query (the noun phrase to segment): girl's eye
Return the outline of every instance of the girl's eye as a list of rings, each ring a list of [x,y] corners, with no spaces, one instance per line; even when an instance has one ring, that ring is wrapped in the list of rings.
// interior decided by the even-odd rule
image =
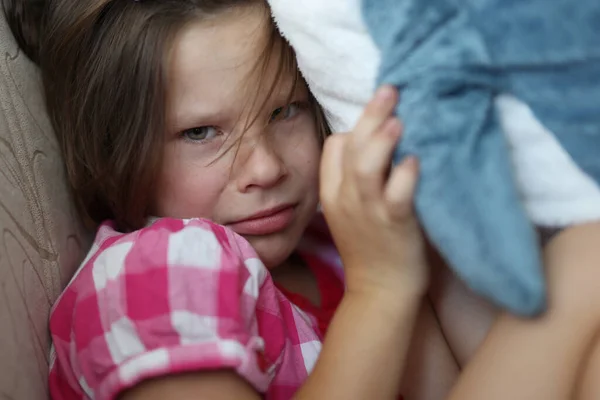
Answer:
[[[292,118],[296,116],[299,112],[301,108],[300,104],[296,102],[290,104],[283,107],[278,108],[272,112],[270,122],[274,122],[282,120],[287,120]]]
[[[220,132],[216,127],[210,126],[204,126],[202,127],[197,127],[185,130],[181,134],[183,138],[193,141],[200,142],[209,140],[214,138],[218,136]]]

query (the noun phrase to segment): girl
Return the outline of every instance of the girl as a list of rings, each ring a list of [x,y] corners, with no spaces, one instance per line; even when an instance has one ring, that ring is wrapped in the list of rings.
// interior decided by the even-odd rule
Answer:
[[[50,389],[53,399],[216,399],[293,398],[396,399],[413,329],[430,279],[422,239],[410,205],[418,169],[411,158],[389,171],[389,161],[402,127],[391,114],[398,97],[390,87],[380,89],[352,133],[329,138],[322,152],[321,146],[328,132],[324,117],[297,71],[292,51],[275,31],[264,3],[258,0],[51,0],[28,10],[23,2],[9,1],[6,10],[27,51],[41,66],[48,107],[63,152],[74,196],[84,218],[92,225],[101,224],[89,255],[54,306],[49,324],[56,353],[50,374]],[[590,243],[600,230],[594,226],[575,229],[558,237],[550,246],[548,268],[555,307],[541,321],[527,322],[502,317],[456,387],[453,399],[527,398],[566,399],[591,379],[579,379],[578,369],[594,371],[583,355],[594,343],[600,308],[590,283],[598,257]],[[344,266],[345,282],[341,281],[336,254],[322,231],[316,212],[319,198]],[[573,295],[573,278],[558,279],[575,248],[582,260],[568,275],[577,278],[582,295]],[[527,380],[515,374],[514,364],[527,366]],[[17,27],[31,16],[33,31]]]

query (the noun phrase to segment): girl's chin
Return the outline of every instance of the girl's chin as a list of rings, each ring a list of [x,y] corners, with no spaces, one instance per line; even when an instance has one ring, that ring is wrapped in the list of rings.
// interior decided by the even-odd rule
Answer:
[[[275,268],[285,262],[289,257],[297,246],[297,243],[291,243],[290,239],[285,237],[267,236],[269,237],[251,237],[247,238],[263,263],[269,270]]]

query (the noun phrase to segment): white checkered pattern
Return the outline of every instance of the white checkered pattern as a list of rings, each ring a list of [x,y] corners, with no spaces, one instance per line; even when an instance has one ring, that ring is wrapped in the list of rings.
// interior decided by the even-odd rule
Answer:
[[[275,287],[270,275],[250,245],[241,237],[223,227],[201,219],[186,220],[160,219],[143,229],[129,234],[118,233],[110,223],[102,225],[89,255],[52,310],[50,326],[56,357],[50,372],[50,389],[53,400],[113,400],[122,391],[146,379],[174,373],[229,368],[235,371],[269,399],[289,399],[305,380],[317,359],[322,344],[314,318],[300,311]]]

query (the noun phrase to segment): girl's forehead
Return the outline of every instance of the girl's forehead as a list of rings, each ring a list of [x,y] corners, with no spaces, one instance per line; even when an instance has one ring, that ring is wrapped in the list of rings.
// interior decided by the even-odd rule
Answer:
[[[171,54],[168,73],[169,79],[168,89],[169,95],[169,118],[177,129],[184,129],[206,119],[216,119],[240,110],[247,103],[250,96],[256,96],[262,86],[269,87],[268,79],[275,76],[279,63],[279,54],[270,54],[268,63],[262,68],[261,63],[264,59],[266,48],[270,42],[272,31],[268,14],[260,7],[253,6],[239,11],[216,16],[208,20],[202,20],[190,24],[176,39]],[[288,93],[290,89],[281,88]],[[262,85],[256,85],[260,80]]]
[[[270,21],[265,13],[259,7],[254,6],[250,7],[237,7],[238,11],[231,11],[208,18],[194,21],[187,25],[175,39],[171,56],[171,66],[174,74],[196,74],[200,69],[208,73],[216,70],[227,69],[241,70],[252,66],[263,51],[269,39],[270,29]]]

